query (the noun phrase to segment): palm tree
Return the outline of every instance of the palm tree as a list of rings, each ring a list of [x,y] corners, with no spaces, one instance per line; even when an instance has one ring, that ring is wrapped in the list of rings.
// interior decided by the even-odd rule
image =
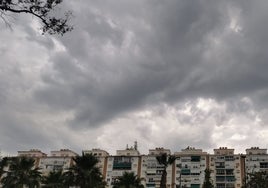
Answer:
[[[265,171],[258,171],[260,172],[255,172],[249,173],[247,174],[248,178],[247,176],[248,181],[244,183],[243,188],[261,188],[268,187],[268,173]]]
[[[202,188],[213,188],[214,187],[212,183],[211,176],[211,170],[207,168],[205,170],[205,177],[204,182]]]
[[[48,175],[43,178],[42,183],[44,184],[43,188],[64,188],[64,177],[62,171],[51,171]]]
[[[169,165],[173,164],[173,163],[176,159],[176,157],[172,155],[168,155],[165,153],[160,154],[162,155],[156,156],[156,158],[157,160],[160,165],[163,165],[164,168],[162,172],[160,184],[160,188],[166,188],[167,170],[166,172],[166,170]]]
[[[5,172],[5,169],[8,165],[8,159],[9,158],[5,157],[1,159],[0,164],[0,180],[2,176]]]
[[[8,170],[4,172],[3,177],[1,181],[3,188],[21,188],[25,187],[30,188],[36,188],[40,186],[41,177],[41,173],[38,171],[39,169],[35,167],[35,161],[33,158],[19,157],[16,157],[12,158],[8,158]]]
[[[103,180],[102,175],[99,168],[96,166],[98,162],[98,159],[91,154],[83,154],[82,156],[78,156],[74,158],[73,159],[75,163],[75,165],[74,166],[70,168],[68,172],[64,173],[65,180],[65,184],[69,184],[71,186],[78,186],[81,188],[89,188],[87,187],[94,188],[101,188],[105,187],[105,184]]]
[[[144,188],[144,187],[141,183],[141,179],[137,177],[134,173],[135,172],[125,172],[124,171],[123,176],[119,177],[113,187],[114,188]]]

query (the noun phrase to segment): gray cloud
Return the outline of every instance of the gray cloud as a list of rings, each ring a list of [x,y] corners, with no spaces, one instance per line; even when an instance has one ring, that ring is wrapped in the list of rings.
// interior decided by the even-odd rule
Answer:
[[[190,1],[161,0],[138,1],[91,1],[85,2],[81,1],[64,2],[63,8],[73,10],[74,16],[72,20],[75,30],[62,37],[54,36],[42,36],[35,30],[36,22],[26,17],[17,21],[13,33],[1,29],[4,43],[0,44],[0,52],[2,56],[0,82],[0,97],[1,110],[9,115],[15,111],[27,118],[21,120],[26,131],[33,126],[35,121],[41,121],[44,127],[50,127],[48,119],[52,119],[53,123],[57,123],[64,135],[72,133],[72,137],[78,141],[67,142],[78,150],[79,146],[77,135],[84,131],[91,130],[90,138],[95,140],[94,144],[108,148],[107,136],[115,136],[115,131],[109,133],[105,130],[119,130],[130,126],[135,134],[131,137],[128,133],[123,133],[122,138],[113,143],[120,143],[130,138],[138,138],[152,147],[162,142],[157,141],[158,129],[170,127],[175,131],[165,135],[168,139],[163,139],[163,143],[175,149],[178,142],[181,148],[190,144],[201,146],[208,149],[217,145],[215,141],[225,144],[236,143],[248,137],[249,131],[239,135],[232,135],[226,143],[220,141],[222,135],[217,132],[227,126],[226,131],[238,131],[238,127],[231,124],[251,117],[251,121],[245,126],[249,127],[256,123],[260,126],[257,135],[268,121],[265,117],[268,79],[266,72],[268,68],[267,59],[267,18],[267,1],[218,1],[208,0]],[[10,115],[0,122],[11,126],[9,134],[18,127],[18,121],[12,122]],[[40,145],[50,138],[49,131],[40,134],[39,129],[33,129],[34,134],[41,137]],[[149,112],[154,114],[141,121],[135,114]],[[65,138],[60,137],[56,146],[64,146]],[[186,138],[182,138],[186,127],[192,131]],[[23,139],[26,145],[30,145],[24,133],[20,130]],[[183,110],[189,108],[186,114],[171,112]],[[166,125],[164,118],[171,121],[171,125]],[[37,139],[30,135],[29,139]],[[11,38],[10,42],[5,38]],[[197,106],[202,103],[203,107]]]

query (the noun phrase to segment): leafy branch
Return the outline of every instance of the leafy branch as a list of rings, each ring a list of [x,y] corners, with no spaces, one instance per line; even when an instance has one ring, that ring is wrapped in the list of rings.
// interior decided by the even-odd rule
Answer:
[[[63,17],[58,18],[52,15],[53,11],[55,11],[55,9],[61,2],[62,4],[62,0],[0,0],[0,18],[8,25],[9,25],[8,21],[5,19],[6,15],[7,14],[4,13],[9,12],[17,14],[23,13],[30,14],[42,21],[42,28],[41,28],[43,33],[55,34],[59,34],[63,35],[63,34],[72,30],[74,26],[71,26],[67,23],[72,15],[72,12],[70,11],[65,12]]]

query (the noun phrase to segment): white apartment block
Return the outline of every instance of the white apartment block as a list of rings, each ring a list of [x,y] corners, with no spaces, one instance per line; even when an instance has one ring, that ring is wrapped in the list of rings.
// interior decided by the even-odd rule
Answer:
[[[78,156],[78,154],[71,150],[67,149],[59,149],[61,150],[51,151],[51,156],[56,157],[74,157]]]
[[[36,158],[37,156],[37,158],[41,157],[45,157],[48,155],[44,153],[40,150],[36,149],[31,149],[27,151],[20,151],[16,152],[19,154],[16,156],[23,157],[21,156],[26,157],[31,157]]]
[[[159,188],[160,186],[161,175],[164,168],[162,165],[158,164],[156,157],[157,156],[162,154],[165,153],[170,156],[171,152],[169,149],[159,148],[155,148],[157,149],[150,149],[148,155],[145,155],[141,156],[141,173],[140,178],[144,181],[145,187],[152,188]],[[167,172],[167,188],[171,188],[173,184],[172,177],[172,172],[173,166],[171,165],[169,166],[168,166],[166,170]]]
[[[235,154],[233,149],[222,147],[215,149],[213,154],[209,154],[201,149],[196,149],[192,147],[188,147],[179,152],[175,152],[176,159],[175,162],[167,167],[167,188],[201,188],[204,181],[204,172],[206,168],[210,168],[212,182],[216,188],[241,188],[244,180],[246,180],[246,174],[249,173],[261,171],[268,171],[268,158],[267,149],[261,149],[257,147],[246,149],[246,154]],[[137,148],[137,143],[135,142],[134,146],[129,148],[127,145],[126,149],[116,151],[116,155],[109,155],[109,153],[101,149],[83,150],[83,154],[91,154],[97,157],[99,161],[98,166],[102,173],[104,179],[107,183],[107,188],[112,188],[114,181],[125,172],[133,172],[142,180],[142,184],[147,188],[159,188],[160,186],[161,175],[164,168],[163,166],[157,163],[156,156],[166,153],[167,155],[171,155],[171,151],[169,149],[161,148],[150,149],[148,154],[144,155],[141,155]],[[48,174],[51,171],[66,170],[74,164],[72,158],[79,155],[68,149],[64,149],[57,151],[52,151],[49,156],[36,148],[28,151],[18,151],[18,156],[33,157],[36,161],[36,167],[39,167],[44,175]]]
[[[60,171],[58,170],[64,171],[68,170],[73,164],[73,157],[78,156],[74,151],[67,149],[63,149],[56,151],[51,151],[50,155],[49,156],[41,151],[37,149],[30,149],[32,150],[24,151],[18,151],[18,156],[21,157],[31,157],[35,159],[36,167],[38,167],[40,168],[40,172],[44,175],[48,175],[50,171]]]
[[[268,160],[267,149],[261,149],[258,147],[253,147],[249,149],[246,149],[245,166],[246,166],[245,171],[245,173],[250,173],[262,171],[267,171],[268,173]]]
[[[51,156],[47,156],[49,157],[44,157],[40,158],[39,165],[40,171],[41,171],[43,175],[48,175],[50,171],[51,172],[56,171],[61,171],[65,172],[66,171],[72,166],[73,162],[72,157],[63,157]]]
[[[114,182],[116,181],[118,177],[122,176],[124,172],[132,172],[136,175],[139,176],[140,153],[136,149],[135,147],[128,148],[128,147],[124,150],[117,150],[116,155],[114,156],[108,156],[107,159],[107,164],[105,176],[105,180],[107,183],[108,187],[112,187]]]
[[[107,165],[107,161],[109,154],[107,151],[99,149],[94,149],[90,150],[83,150],[82,153],[85,154],[90,154],[96,156],[99,161],[97,166],[100,170],[104,178],[106,178]]]
[[[201,188],[204,181],[205,174],[204,172],[207,167],[208,159],[208,154],[207,152],[203,152],[202,149],[196,149],[193,147],[187,147],[186,149],[182,149],[181,152],[175,152],[174,154],[176,157],[174,174],[175,178],[175,182],[174,183],[180,187],[195,188]]]
[[[240,154],[234,154],[234,149],[230,149],[226,147],[221,147],[218,149],[214,149],[214,155],[210,155],[209,157],[209,161],[211,172],[211,176],[214,184],[216,188],[241,188],[242,186],[243,178],[242,159],[242,155]]]

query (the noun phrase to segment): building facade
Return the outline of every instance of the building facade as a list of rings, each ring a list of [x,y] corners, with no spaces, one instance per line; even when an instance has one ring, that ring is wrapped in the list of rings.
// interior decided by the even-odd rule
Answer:
[[[223,147],[215,149],[213,154],[210,154],[199,149],[188,147],[172,154],[169,149],[161,148],[150,149],[148,154],[140,154],[137,147],[137,143],[135,142],[133,147],[127,147],[121,150],[117,150],[115,155],[111,155],[104,150],[99,149],[85,150],[82,151],[83,154],[91,154],[97,157],[99,161],[98,165],[104,179],[107,183],[107,188],[112,188],[115,181],[126,172],[132,172],[141,179],[142,184],[147,188],[159,188],[161,177],[164,167],[158,163],[156,157],[164,153],[168,155],[174,155],[176,158],[175,162],[166,168],[167,174],[167,188],[201,188],[205,178],[205,169],[209,169],[211,172],[211,178],[212,182],[216,188],[241,188],[244,182],[249,181],[247,174],[262,171],[268,172],[268,158],[267,149],[262,149],[258,147],[247,148],[245,154],[235,154],[235,150],[231,148]],[[18,151],[18,157],[31,157],[35,159],[36,163],[35,166],[39,168],[43,175],[47,175],[52,171],[67,171],[74,163],[73,158],[79,155],[73,151],[68,149],[64,149],[53,151],[48,155],[37,149],[33,149],[28,151]]]
[[[240,154],[234,154],[234,149],[230,149],[226,147],[221,147],[218,149],[214,149],[214,154],[209,156],[209,163],[211,171],[211,176],[214,184],[216,188],[241,188],[242,186],[244,176],[243,178],[242,159],[242,155]]]
[[[208,156],[207,152],[203,152],[202,149],[196,149],[193,147],[188,147],[185,149],[181,150],[181,152],[175,152],[176,160],[174,165],[175,167],[174,173],[175,179],[175,184],[180,186],[182,187],[197,188],[201,188],[204,181],[205,173],[206,172],[204,172],[208,165]]]
[[[171,153],[172,152],[168,149],[162,148],[154,148],[156,149],[151,149],[150,148],[149,153],[150,154],[141,156],[141,174],[140,178],[145,181],[144,182],[145,187],[152,188],[159,188],[160,186],[161,175],[163,170],[164,170],[164,166],[159,164],[158,163],[156,157],[156,156],[166,153],[164,154],[170,155]],[[173,165],[169,165],[166,170],[167,172],[167,188],[171,188],[172,186],[173,181],[172,180],[172,174]]]
[[[124,172],[133,172],[135,175],[140,176],[139,171],[140,173],[140,165],[139,167],[140,161],[140,154],[136,147],[127,148],[124,150],[118,150],[116,151],[116,155],[107,157],[107,166],[105,167],[106,171],[105,175],[104,176],[108,187],[112,187],[119,177],[123,175]]]

